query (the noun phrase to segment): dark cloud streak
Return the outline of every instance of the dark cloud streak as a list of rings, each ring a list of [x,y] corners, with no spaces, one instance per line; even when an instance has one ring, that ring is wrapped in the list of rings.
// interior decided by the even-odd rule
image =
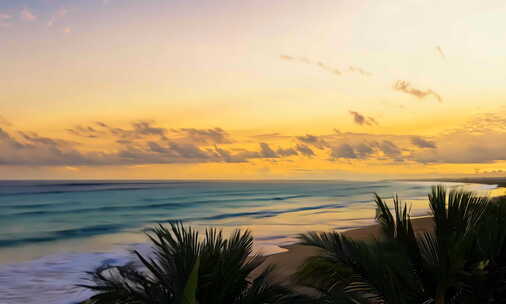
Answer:
[[[437,101],[441,103],[443,100],[441,96],[437,93],[434,91],[430,89],[426,90],[422,90],[418,89],[412,87],[410,83],[406,81],[399,80],[393,85],[394,90],[395,90],[409,94],[418,98],[418,99],[422,99],[429,96],[433,96]]]
[[[371,126],[374,125],[378,125],[378,123],[374,118],[369,116],[367,117],[355,111],[349,111],[350,115],[352,115],[353,119],[353,121],[357,124],[362,126],[365,125]]]

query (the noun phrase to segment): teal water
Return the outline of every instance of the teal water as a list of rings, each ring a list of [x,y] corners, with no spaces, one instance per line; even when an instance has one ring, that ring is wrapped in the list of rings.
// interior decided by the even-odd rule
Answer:
[[[221,227],[227,232],[234,228],[246,228],[252,230],[257,242],[257,250],[264,253],[272,253],[281,250],[278,246],[293,242],[297,234],[310,230],[343,230],[372,224],[374,215],[373,192],[388,197],[397,192],[404,199],[413,201],[413,215],[426,215],[428,210],[424,199],[432,184],[411,182],[279,181],[251,182],[237,181],[0,181],[0,303],[74,303],[90,295],[74,287],[83,277],[83,273],[103,264],[122,264],[129,261],[128,249],[134,247],[148,251],[143,232],[154,224],[182,220],[201,229],[207,226]],[[477,189],[487,189],[477,185],[465,185]]]

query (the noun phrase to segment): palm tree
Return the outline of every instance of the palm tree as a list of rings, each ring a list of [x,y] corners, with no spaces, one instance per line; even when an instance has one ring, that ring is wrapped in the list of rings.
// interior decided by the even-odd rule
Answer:
[[[321,255],[308,259],[298,273],[298,281],[318,289],[322,299],[331,299],[337,296],[353,303],[433,303],[437,304],[450,303],[483,303],[483,289],[478,288],[489,281],[493,273],[504,281],[504,270],[506,262],[496,257],[506,256],[505,237],[506,219],[500,217],[506,215],[506,207],[496,211],[494,217],[489,200],[473,193],[460,190],[448,190],[441,186],[435,186],[428,197],[434,225],[434,231],[419,235],[415,233],[409,213],[410,208],[396,197],[393,200],[393,213],[382,198],[376,195],[375,200],[377,207],[376,219],[382,228],[381,238],[368,241],[353,241],[336,232],[310,233],[299,236],[302,244],[319,247],[324,250]],[[502,261],[503,271],[491,271],[490,261]],[[489,295],[485,302],[491,300]],[[327,303],[341,303],[336,301]]]
[[[102,268],[90,273],[93,284],[79,285],[97,292],[85,303],[102,304],[122,303],[129,304],[151,304],[162,303],[167,304],[220,303],[243,304],[264,303],[293,303],[302,297],[297,296],[286,287],[274,282],[269,278],[273,267],[268,267],[253,279],[251,274],[264,261],[263,257],[252,254],[253,238],[250,232],[237,230],[228,238],[224,237],[221,230],[207,229],[202,239],[195,229],[185,227],[180,223],[172,223],[169,229],[159,225],[149,237],[153,245],[153,257],[148,258],[135,251],[135,254],[145,269],[137,269],[132,264],[107,270]]]
[[[506,298],[506,197],[500,197],[493,200],[489,207],[485,218],[481,221],[478,233],[479,235],[479,242],[476,247],[475,253],[477,256],[476,260],[481,259],[483,270],[487,275],[484,279],[473,281],[471,286],[473,290],[474,300],[475,303],[503,303]]]

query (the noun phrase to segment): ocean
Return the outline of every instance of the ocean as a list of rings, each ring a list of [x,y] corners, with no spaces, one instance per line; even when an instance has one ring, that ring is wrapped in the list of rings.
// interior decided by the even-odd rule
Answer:
[[[226,233],[236,228],[251,229],[256,239],[256,251],[267,254],[283,251],[282,246],[295,242],[297,234],[313,230],[343,230],[374,224],[375,207],[372,199],[374,191],[383,197],[390,197],[397,192],[402,199],[412,203],[412,214],[416,216],[428,215],[426,196],[433,183],[384,181],[364,182],[336,181],[0,181],[0,304],[23,303],[45,303],[62,304],[77,303],[89,297],[90,293],[74,286],[79,283],[84,283],[85,273],[101,265],[121,265],[133,260],[129,250],[138,249],[145,252],[150,251],[144,234],[154,225],[180,220],[201,230],[211,226],[223,228]],[[464,187],[471,190],[487,191],[495,186],[469,184],[445,183],[452,187]]]

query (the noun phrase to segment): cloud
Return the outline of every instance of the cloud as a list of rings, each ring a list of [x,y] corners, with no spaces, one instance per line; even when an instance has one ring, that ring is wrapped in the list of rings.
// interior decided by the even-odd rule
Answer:
[[[280,156],[285,157],[298,155],[298,153],[296,149],[294,148],[285,148],[287,149],[282,148],[278,148],[276,151],[276,153]]]
[[[477,115],[464,124],[460,129],[453,130],[453,132],[461,133],[476,134],[485,134],[497,132],[506,132],[506,115],[499,113],[483,113],[478,115]]]
[[[372,117],[367,117],[357,112],[353,111],[349,111],[350,115],[352,115],[355,123],[362,126],[365,125],[371,126],[374,125],[378,125],[378,122]]]
[[[229,144],[234,142],[228,133],[220,128],[199,129],[195,128],[168,129],[156,125],[155,122],[144,120],[131,122],[130,128],[123,128],[115,127],[103,122],[96,122],[90,125],[79,125],[65,130],[70,134],[78,137],[87,138],[96,138],[111,139],[118,144],[123,145],[134,145],[149,141],[153,142],[153,140],[165,142],[174,142],[182,144],[193,144],[197,146],[207,146],[219,144]]]
[[[385,140],[378,144],[378,148],[383,152],[385,156],[387,156],[391,158],[398,159],[401,155],[401,150],[397,145],[392,142],[388,140]]]
[[[340,145],[331,149],[331,154],[330,154],[332,159],[344,158],[347,159],[354,159],[358,158],[352,146],[348,144],[342,144]]]
[[[0,129],[0,165],[16,165],[23,166],[38,165],[45,166],[60,165],[81,164],[86,163],[86,158],[79,152],[74,149],[71,143],[63,140],[49,138],[40,136],[35,133],[20,132],[20,139],[15,138],[4,130]]]
[[[325,63],[321,61],[313,61],[305,57],[297,57],[286,55],[280,55],[280,59],[288,61],[297,62],[315,66],[323,70],[331,73],[335,75],[341,75],[342,73],[340,70]]]
[[[296,149],[299,152],[303,155],[307,157],[311,157],[315,156],[315,154],[313,150],[309,147],[307,145],[301,144],[297,144]]]
[[[19,142],[15,139],[8,133],[1,128],[0,129],[0,143],[11,147],[15,149],[20,149],[24,147],[26,146]]]
[[[326,63],[322,61],[314,61],[305,57],[300,57],[285,55],[280,55],[280,59],[293,62],[297,62],[301,63],[315,66],[325,71],[339,76],[345,73],[357,73],[363,76],[369,77],[373,74],[364,69],[356,66],[350,66],[346,69],[340,69]]]
[[[264,158],[278,158],[279,156],[267,143],[263,143],[263,142],[259,144],[261,149],[260,154],[261,157]]]
[[[235,155],[228,151],[217,146],[215,146],[215,151],[220,158],[223,159],[224,162],[229,163],[238,163],[247,162],[247,158],[242,157],[239,155]]]
[[[296,155],[296,151],[293,151],[293,149],[279,149],[275,151],[271,148],[269,144],[263,142],[259,143],[260,151],[252,151],[241,149],[238,153],[234,154],[230,152],[226,151],[218,151],[219,154],[234,162],[245,162],[251,159],[271,159],[289,156]]]
[[[360,143],[354,148],[354,152],[357,154],[360,159],[365,159],[371,156],[375,151],[374,147],[368,144],[364,143]]]
[[[430,89],[426,90],[422,90],[411,87],[411,85],[409,82],[405,81],[398,80],[394,85],[393,89],[408,94],[409,94],[414,96],[420,99],[422,99],[428,96],[432,96],[439,102],[443,102],[442,98],[439,94],[434,91]]]
[[[134,133],[140,135],[156,135],[162,137],[164,137],[167,132],[167,130],[163,128],[159,127],[154,127],[150,121],[138,121],[131,124],[134,128]]]
[[[169,129],[158,126],[155,122],[144,120],[135,121],[126,127],[119,128],[104,122],[97,122],[87,125],[79,125],[66,131],[76,139],[69,140],[50,137],[31,132],[0,128],[0,165],[35,166],[69,166],[73,167],[86,166],[121,165],[131,166],[156,164],[215,163],[241,163],[264,159],[274,161],[297,157],[321,158],[329,160],[351,159],[385,163],[389,161],[429,164],[434,163],[492,163],[496,161],[506,160],[506,114],[494,113],[485,113],[475,117],[460,128],[427,138],[417,135],[376,134],[338,131],[329,134],[296,136],[282,135],[271,133],[265,136],[275,138],[266,140],[259,139],[255,140],[250,136],[246,137],[245,142],[231,139],[229,133],[220,128],[197,129],[192,128]],[[105,152],[95,147],[95,143],[109,143]],[[279,144],[291,139],[296,141],[294,146],[280,146]],[[250,144],[257,143],[257,149],[243,149],[242,144]],[[314,149],[322,150],[317,154]]]
[[[360,74],[360,75],[369,77],[373,74],[359,67],[353,66],[349,66],[347,71],[351,72],[355,72]]]
[[[320,61],[319,60],[316,64],[317,66],[326,71],[332,73],[336,75],[341,75],[342,73],[339,69],[326,64]]]
[[[348,144],[350,143],[343,143],[338,145],[331,148],[330,156],[333,160],[341,158],[348,159],[367,159],[371,157],[377,150],[378,144],[374,143],[371,144],[363,142],[356,145]]]
[[[321,138],[320,137],[309,134],[308,134],[304,136],[297,136],[296,139],[306,144],[311,145],[319,149],[323,149],[329,145]]]
[[[31,22],[36,20],[37,18],[37,16],[32,13],[29,9],[25,7],[20,11],[20,15],[19,15],[21,20]]]
[[[410,159],[423,163],[453,163],[457,164],[476,163],[491,163],[502,160],[506,160],[506,134],[502,133],[495,133],[484,136],[464,134],[454,134],[450,136],[443,136],[438,142],[437,148],[433,149],[425,149],[414,152]]]
[[[78,136],[94,138],[103,135],[109,135],[123,139],[141,139],[150,136],[156,136],[165,139],[168,132],[167,128],[158,127],[154,126],[154,122],[145,120],[140,120],[131,123],[131,129],[128,129],[113,127],[103,122],[97,122],[90,126],[77,126],[73,128],[67,129],[68,132]]]
[[[82,137],[95,138],[99,137],[101,135],[105,134],[105,132],[100,130],[97,128],[93,126],[82,126],[78,125],[77,127],[67,129],[65,130],[73,135]]]
[[[439,56],[444,60],[446,60],[446,58],[445,54],[440,46],[436,46],[435,49],[436,52],[438,56]]]
[[[433,138],[434,139],[435,147],[431,149],[423,149],[414,151],[410,157],[412,160],[423,163],[453,163],[457,164],[474,163],[491,163],[506,160],[506,127],[503,125],[506,120],[504,113],[484,113],[477,116],[466,123],[462,128],[451,130]]]
[[[422,138],[422,137],[417,136],[413,136],[411,139],[411,143],[416,146],[420,148],[432,148],[432,149],[436,148],[436,145],[434,141],[427,140]]]
[[[185,135],[188,138],[195,142],[205,144],[213,143],[214,144],[227,144],[232,142],[227,132],[220,128],[205,129],[185,128],[180,129],[173,129],[174,132]]]
[[[119,129],[110,127],[104,123],[97,124],[101,129],[88,126],[81,126],[68,130],[72,134],[82,137],[93,138],[104,135],[104,132],[113,132],[118,135],[116,142],[121,145],[117,151],[103,152],[94,151],[86,152],[78,151],[75,147],[77,143],[55,138],[45,137],[32,132],[17,132],[17,138],[0,128],[0,165],[36,166],[86,166],[119,165],[158,164],[183,163],[226,162],[248,161],[245,159],[239,159],[222,149],[204,148],[190,142],[174,141],[165,136],[166,130],[162,128],[157,128],[145,122],[135,122],[132,130]],[[271,157],[268,147],[263,146],[261,153],[257,153],[256,157]],[[147,136],[139,140],[140,135]]]

